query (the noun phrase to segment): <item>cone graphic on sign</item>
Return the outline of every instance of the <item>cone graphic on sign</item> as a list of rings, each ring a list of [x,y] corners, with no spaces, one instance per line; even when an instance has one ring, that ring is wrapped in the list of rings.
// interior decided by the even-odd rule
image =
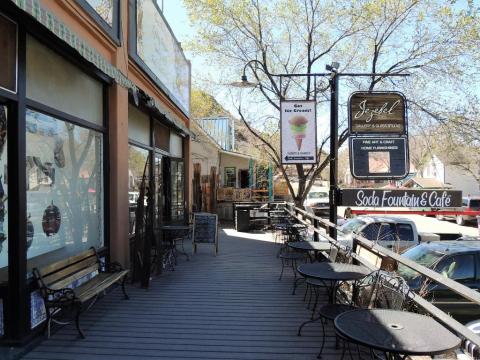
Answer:
[[[297,115],[292,117],[289,121],[290,127],[292,133],[292,137],[295,139],[298,151],[302,150],[301,149],[303,140],[306,136],[305,132],[306,132],[307,125],[308,121],[305,117],[300,115]]]

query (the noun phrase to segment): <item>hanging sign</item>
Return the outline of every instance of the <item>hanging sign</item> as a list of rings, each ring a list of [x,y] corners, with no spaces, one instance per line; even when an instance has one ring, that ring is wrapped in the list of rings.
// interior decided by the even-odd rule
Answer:
[[[357,179],[402,179],[406,177],[409,171],[408,148],[407,138],[403,137],[354,137],[349,139],[350,157],[350,168],[352,176]]]
[[[394,207],[423,208],[427,207],[438,208],[443,208],[460,207],[462,203],[462,191],[438,190],[409,190],[359,189],[341,189],[340,202],[342,206],[375,207]]]
[[[349,101],[349,129],[351,134],[397,134],[401,135],[406,134],[407,130],[406,121],[406,100],[403,94],[398,92],[355,92],[351,94]]]
[[[315,101],[282,101],[280,105],[281,125],[280,131],[281,135],[281,154],[282,164],[313,164],[317,162],[317,147],[316,124],[316,105]]]

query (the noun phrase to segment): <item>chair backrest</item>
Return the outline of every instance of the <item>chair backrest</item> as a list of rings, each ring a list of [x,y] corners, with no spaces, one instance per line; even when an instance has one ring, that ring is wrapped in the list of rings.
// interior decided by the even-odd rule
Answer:
[[[361,308],[371,308],[377,287],[377,283],[381,272],[381,270],[375,270],[361,279],[354,282],[352,290],[352,296],[351,301],[353,306]]]
[[[407,303],[413,298],[411,290],[403,278],[385,271],[380,271],[377,282],[377,284],[372,306],[376,308],[381,308],[399,310],[404,309]]]

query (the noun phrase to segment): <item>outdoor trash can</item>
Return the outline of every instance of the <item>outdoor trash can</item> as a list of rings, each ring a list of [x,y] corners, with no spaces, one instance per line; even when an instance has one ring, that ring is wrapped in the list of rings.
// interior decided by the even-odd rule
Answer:
[[[250,210],[247,208],[237,208],[235,214],[235,227],[237,231],[242,232],[248,232],[250,229]]]

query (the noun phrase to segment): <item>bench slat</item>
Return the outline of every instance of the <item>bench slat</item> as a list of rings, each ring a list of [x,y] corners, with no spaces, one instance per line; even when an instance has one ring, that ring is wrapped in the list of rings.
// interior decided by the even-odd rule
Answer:
[[[68,258],[67,258],[38,269],[42,277],[45,277],[51,274],[68,266],[76,263],[90,257],[96,257],[95,251],[93,249],[89,249],[79,254]]]
[[[54,272],[47,276],[43,276],[43,280],[46,285],[50,286],[58,281],[76,274],[84,269],[96,264],[98,268],[98,261],[95,255],[94,257],[89,257],[70,265],[66,267],[61,270]]]
[[[66,287],[75,281],[95,271],[99,270],[99,266],[96,262],[94,265],[72,274],[69,276],[49,285],[50,288],[56,290],[61,289]]]
[[[82,303],[89,300],[98,294],[105,290],[116,282],[122,279],[128,272],[128,270],[124,270],[119,272],[113,273],[101,273],[86,283],[74,289],[76,296]]]

